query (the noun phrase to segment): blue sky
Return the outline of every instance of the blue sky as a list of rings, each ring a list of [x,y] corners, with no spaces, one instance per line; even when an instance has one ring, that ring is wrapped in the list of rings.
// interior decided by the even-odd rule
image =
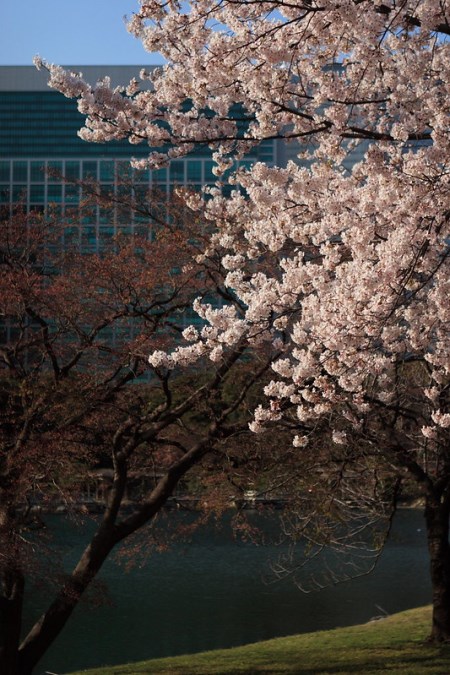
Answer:
[[[33,56],[38,54],[49,62],[60,64],[101,65],[148,65],[162,62],[156,54],[149,54],[142,48],[141,43],[127,32],[123,19],[125,15],[129,16],[139,8],[138,0],[31,0],[24,2],[17,0],[0,0],[0,65],[31,65]]]

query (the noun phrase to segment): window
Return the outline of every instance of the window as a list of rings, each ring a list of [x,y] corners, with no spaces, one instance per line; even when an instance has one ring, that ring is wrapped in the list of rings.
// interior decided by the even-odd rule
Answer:
[[[181,161],[172,161],[169,167],[170,175],[170,181],[176,183],[184,183],[184,178],[185,162]]]
[[[13,164],[13,182],[26,182],[28,179],[28,163],[25,161],[14,161]]]
[[[0,181],[9,183],[10,179],[10,162],[8,161],[0,161]]]

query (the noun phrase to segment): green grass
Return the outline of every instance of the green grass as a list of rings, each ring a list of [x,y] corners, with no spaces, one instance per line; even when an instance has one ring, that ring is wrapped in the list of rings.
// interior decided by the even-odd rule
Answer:
[[[406,611],[382,620],[361,625],[270,640],[231,649],[214,651],[185,656],[160,659],[125,665],[105,667],[82,672],[91,675],[133,675],[144,674],[153,675],[161,673],[168,675],[230,675],[263,673],[273,675],[288,673],[311,675],[341,674],[366,675],[386,673],[397,673],[403,675],[450,675],[450,645],[434,646],[424,643],[430,629],[431,611],[429,607]]]

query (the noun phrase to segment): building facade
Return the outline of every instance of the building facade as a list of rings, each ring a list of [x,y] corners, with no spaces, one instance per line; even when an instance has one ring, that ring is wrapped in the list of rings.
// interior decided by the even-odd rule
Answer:
[[[121,199],[145,203],[156,187],[159,200],[169,197],[174,188],[180,186],[198,189],[214,182],[212,154],[206,147],[199,147],[187,157],[171,161],[168,167],[153,171],[133,171],[130,166],[130,158],[144,158],[150,150],[146,144],[132,145],[125,141],[94,144],[83,141],[77,134],[84,121],[76,102],[48,88],[48,73],[31,66],[0,66],[0,210],[10,213],[14,204],[21,203],[26,211],[40,212],[62,220],[65,225],[61,243],[62,248],[77,249],[82,252],[100,253],[118,233],[151,236],[151,220],[150,215],[121,206]],[[296,158],[299,148],[296,143],[268,140],[253,148],[240,164],[249,165],[260,160],[268,165],[285,166],[288,160]],[[113,86],[125,85],[138,73],[142,66],[66,66],[70,70],[83,73],[86,80],[93,84],[107,74]],[[91,201],[86,208],[88,192],[85,182],[98,184],[103,194],[111,195],[112,200],[104,207]],[[14,327],[7,321],[1,323],[0,342],[9,341]],[[200,321],[192,311],[185,311],[182,320],[185,325]],[[354,152],[349,162],[357,161],[361,153]],[[115,336],[108,338],[114,343]]]
[[[144,194],[153,188],[168,196],[175,186],[188,186],[197,189],[214,181],[212,171],[214,164],[207,148],[199,148],[186,158],[171,161],[169,167],[153,171],[131,172],[129,161],[132,157],[141,158],[148,154],[150,148],[146,144],[130,145],[127,141],[98,144],[84,142],[76,135],[83,123],[83,116],[78,112],[76,102],[47,87],[47,73],[30,66],[2,66],[0,70],[0,203],[4,208],[21,201],[27,210],[46,212],[50,209],[64,217],[84,202],[83,187],[75,182],[89,179],[98,182],[104,191],[114,197],[120,196],[124,174],[129,175],[134,189]],[[123,229],[133,233],[140,224],[140,216],[120,209],[96,207],[80,214],[78,232],[72,234],[72,240],[78,236],[81,247],[100,252],[103,241]],[[141,66],[66,66],[70,71],[81,72],[89,82],[94,83],[106,74],[110,76],[113,86],[125,84],[140,71]],[[262,161],[270,165],[286,162],[284,146],[276,141],[265,141],[254,149],[244,160],[245,164]]]

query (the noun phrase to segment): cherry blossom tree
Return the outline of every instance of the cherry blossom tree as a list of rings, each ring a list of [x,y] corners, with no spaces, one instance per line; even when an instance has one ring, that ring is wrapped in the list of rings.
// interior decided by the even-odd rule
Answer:
[[[423,492],[433,591],[432,641],[450,640],[450,550],[448,545],[450,504],[450,455],[449,220],[450,18],[447,4],[436,0],[370,2],[358,0],[308,0],[294,4],[283,0],[167,2],[163,0],[141,0],[141,10],[130,19],[129,28],[149,52],[160,52],[168,63],[150,75],[145,71],[123,88],[112,89],[107,78],[92,87],[78,75],[37,59],[37,65],[48,67],[50,86],[77,100],[79,109],[87,118],[80,137],[93,143],[126,138],[132,143],[149,143],[149,159],[134,163],[155,168],[192,151],[197,144],[209,144],[216,162],[217,186],[187,201],[192,209],[203,210],[216,228],[202,254],[202,261],[218,255],[227,273],[225,283],[235,299],[218,308],[199,299],[193,306],[207,326],[184,333],[189,343],[172,351],[158,349],[149,356],[152,366],[170,368],[206,357],[219,364],[225,348],[266,343],[280,353],[273,364],[273,380],[266,386],[267,403],[256,408],[251,426],[256,433],[277,420],[289,420],[300,462],[313,438],[303,427],[326,420],[334,447],[356,447],[359,441],[396,474],[412,476]],[[256,163],[250,168],[234,169],[235,163],[255,144],[268,139],[282,139],[297,157],[281,167]],[[153,89],[140,90],[139,79],[153,81]]]
[[[165,367],[152,367],[148,362],[148,351],[171,349],[179,342],[185,321],[183,313],[191,306],[195,296],[219,292],[232,299],[212,258],[203,265],[193,262],[203,236],[198,213],[192,222],[176,203],[162,205],[153,193],[146,206],[134,204],[149,221],[136,236],[122,234],[104,243],[100,254],[87,250],[72,233],[80,215],[73,213],[65,223],[33,213],[5,214],[0,231],[0,326],[2,330],[0,357],[0,671],[6,675],[29,675],[68,621],[80,599],[111,552],[155,518],[187,475],[192,476],[205,507],[198,512],[199,521],[218,512],[247,486],[247,467],[259,462],[266,440],[249,432],[251,402],[261,389],[275,354],[264,346],[251,352],[245,340],[227,350],[227,356],[213,367],[200,363],[178,375]],[[73,569],[64,570],[45,524],[47,513],[60,506],[79,519],[84,512],[80,497],[87,486],[92,490],[99,481],[104,483],[104,499],[98,499],[95,527]],[[48,582],[48,605],[25,632],[22,620],[24,599],[40,584]],[[148,529],[141,537],[148,551],[157,545]],[[108,202],[92,184],[90,193],[106,208]],[[158,222],[161,210],[165,213],[164,228]]]

